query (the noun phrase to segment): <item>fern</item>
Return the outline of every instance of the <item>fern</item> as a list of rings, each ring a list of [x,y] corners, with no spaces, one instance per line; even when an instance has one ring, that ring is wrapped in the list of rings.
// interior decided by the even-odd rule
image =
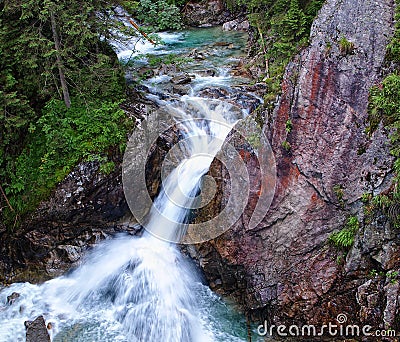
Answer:
[[[329,236],[328,240],[335,246],[339,248],[347,249],[351,247],[354,243],[356,234],[358,232],[359,228],[359,222],[357,218],[353,216],[348,219],[348,220],[344,228],[338,232],[333,233]]]

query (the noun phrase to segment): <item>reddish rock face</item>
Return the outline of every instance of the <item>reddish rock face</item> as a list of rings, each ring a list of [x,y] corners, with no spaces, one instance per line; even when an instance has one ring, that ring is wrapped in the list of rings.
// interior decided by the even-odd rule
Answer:
[[[360,286],[380,293],[380,299],[376,304],[381,310],[372,323],[387,322],[391,316],[386,312],[396,310],[389,306],[388,293],[394,298],[395,289],[377,289],[376,284],[366,285],[370,269],[379,267],[387,271],[400,268],[398,256],[399,247],[395,232],[385,221],[363,226],[351,251],[345,257],[327,243],[328,236],[334,231],[342,228],[349,216],[356,215],[363,222],[362,193],[381,193],[391,185],[391,160],[386,132],[380,127],[369,137],[365,132],[368,122],[367,110],[369,89],[380,81],[387,43],[393,31],[393,3],[389,0],[377,1],[328,0],[313,25],[310,45],[288,66],[282,85],[282,94],[271,124],[265,130],[270,139],[277,163],[277,185],[274,199],[265,219],[253,231],[247,228],[242,217],[229,231],[217,239],[198,247],[201,264],[215,289],[238,298],[249,311],[268,318],[273,324],[295,322],[320,323],[334,321],[339,313],[346,313],[350,322],[365,321],[370,303],[357,301],[356,291]],[[339,40],[343,37],[354,43],[354,51],[346,55],[341,52]],[[250,174],[251,181],[256,185],[258,174]],[[281,146],[284,140],[290,144],[289,151]],[[293,124],[289,133],[286,129],[288,119]],[[380,239],[371,237],[376,229]],[[222,201],[230,193],[223,193]],[[383,260],[375,255],[386,255]]]

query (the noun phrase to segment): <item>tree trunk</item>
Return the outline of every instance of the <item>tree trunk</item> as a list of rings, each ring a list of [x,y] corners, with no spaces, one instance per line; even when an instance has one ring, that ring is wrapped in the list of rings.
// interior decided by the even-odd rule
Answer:
[[[56,28],[56,22],[54,14],[52,11],[50,15],[51,19],[51,24],[54,42],[55,44],[57,63],[62,91],[63,91],[63,96],[65,104],[69,109],[71,105],[71,104],[69,92],[63,68],[63,64],[61,59],[60,50],[60,43]]]

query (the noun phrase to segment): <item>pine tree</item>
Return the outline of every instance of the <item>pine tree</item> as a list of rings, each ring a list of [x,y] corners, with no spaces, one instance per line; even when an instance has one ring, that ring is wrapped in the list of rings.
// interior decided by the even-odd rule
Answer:
[[[298,0],[291,0],[289,9],[285,18],[283,21],[283,33],[286,39],[290,41],[294,40],[296,42],[300,40],[306,30],[307,19],[304,13],[300,7]]]
[[[91,104],[98,102],[119,100],[124,97],[125,82],[123,73],[116,56],[107,40],[114,38],[117,31],[129,31],[128,35],[136,35],[135,31],[122,23],[118,17],[118,7],[122,1],[89,0],[85,1],[71,0],[2,0],[0,4],[0,183],[7,194],[14,189],[20,192],[22,185],[17,181],[11,182],[17,172],[15,164],[17,157],[28,143],[29,131],[33,132],[36,124],[42,115],[43,108],[52,100],[63,99],[67,108],[75,101]]]

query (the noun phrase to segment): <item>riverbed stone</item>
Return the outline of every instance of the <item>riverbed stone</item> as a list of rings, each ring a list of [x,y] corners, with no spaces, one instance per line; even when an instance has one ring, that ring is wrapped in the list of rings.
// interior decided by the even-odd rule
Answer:
[[[11,295],[7,296],[7,304],[9,305],[13,305],[17,300],[20,296],[20,294],[16,292],[13,292]]]
[[[188,84],[192,82],[192,77],[194,77],[186,73],[182,73],[180,74],[175,75],[171,78],[170,82],[176,85],[183,85]]]
[[[222,29],[225,31],[248,31],[250,26],[249,22],[248,20],[244,20],[236,19],[228,22],[226,22],[222,25]]]
[[[25,321],[26,333],[26,342],[51,342],[49,334],[47,330],[46,324],[44,319],[43,316],[39,316],[33,321]]]

